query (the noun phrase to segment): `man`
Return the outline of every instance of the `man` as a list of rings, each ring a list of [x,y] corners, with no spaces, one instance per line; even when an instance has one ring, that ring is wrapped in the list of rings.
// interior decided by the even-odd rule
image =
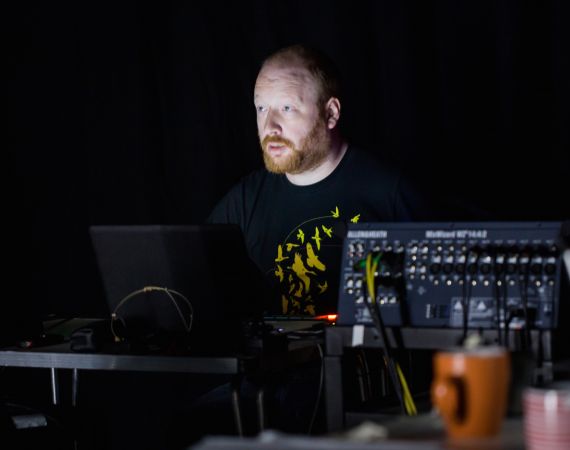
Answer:
[[[315,50],[296,44],[278,51],[265,60],[257,77],[254,94],[258,133],[266,167],[247,176],[224,197],[210,215],[208,222],[238,224],[243,231],[250,256],[275,286],[279,299],[274,312],[292,315],[320,315],[336,310],[341,247],[347,224],[362,221],[404,221],[412,219],[406,185],[399,174],[380,165],[374,160],[345,141],[339,130],[341,107],[339,80],[336,69],[330,60]]]

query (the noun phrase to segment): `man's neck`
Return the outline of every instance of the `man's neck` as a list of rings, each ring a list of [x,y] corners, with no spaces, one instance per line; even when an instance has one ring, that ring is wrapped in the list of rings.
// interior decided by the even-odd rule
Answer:
[[[286,173],[286,177],[292,184],[300,186],[305,186],[314,184],[324,179],[334,171],[346,153],[349,144],[340,137],[333,140],[329,154],[322,164],[311,170],[296,174],[292,174]]]

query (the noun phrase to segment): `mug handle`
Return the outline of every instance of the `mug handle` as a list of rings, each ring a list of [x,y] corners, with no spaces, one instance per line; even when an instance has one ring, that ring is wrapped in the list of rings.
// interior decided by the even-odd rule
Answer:
[[[445,421],[456,424],[462,423],[464,414],[463,395],[463,383],[460,378],[450,377],[445,378],[441,378],[435,381],[432,386],[432,399],[437,409],[443,417]]]

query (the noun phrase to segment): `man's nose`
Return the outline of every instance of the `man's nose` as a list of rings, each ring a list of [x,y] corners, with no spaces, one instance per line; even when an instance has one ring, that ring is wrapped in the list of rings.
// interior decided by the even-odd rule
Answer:
[[[270,109],[267,114],[264,126],[264,130],[266,134],[271,136],[280,135],[282,131],[278,115],[274,110]]]

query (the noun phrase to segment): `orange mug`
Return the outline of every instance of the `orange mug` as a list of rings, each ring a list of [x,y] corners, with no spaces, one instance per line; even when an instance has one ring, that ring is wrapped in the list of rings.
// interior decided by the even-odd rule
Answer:
[[[434,378],[431,389],[432,402],[442,417],[448,434],[451,438],[480,437],[486,437],[496,435],[500,430],[507,406],[507,402],[510,379],[510,357],[506,349],[499,347],[480,347],[473,349],[461,349],[435,353],[434,358]]]

